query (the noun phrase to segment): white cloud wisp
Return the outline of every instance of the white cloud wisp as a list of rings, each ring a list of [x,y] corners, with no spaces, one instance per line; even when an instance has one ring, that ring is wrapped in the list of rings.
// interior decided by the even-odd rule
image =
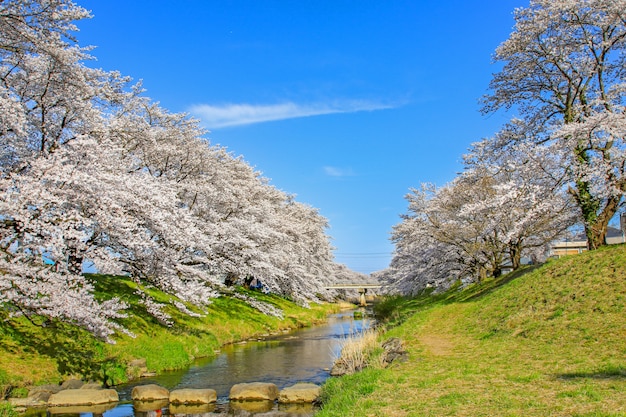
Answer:
[[[331,166],[324,166],[323,168],[324,172],[327,176],[334,177],[347,177],[354,176],[356,175],[352,169],[350,168],[342,168]]]
[[[367,101],[346,101],[329,104],[314,103],[310,104],[300,104],[289,102],[267,105],[237,104],[231,104],[219,106],[204,104],[195,105],[189,108],[189,112],[200,120],[205,127],[211,129],[236,126],[273,121],[330,114],[381,110],[396,107],[392,105]]]

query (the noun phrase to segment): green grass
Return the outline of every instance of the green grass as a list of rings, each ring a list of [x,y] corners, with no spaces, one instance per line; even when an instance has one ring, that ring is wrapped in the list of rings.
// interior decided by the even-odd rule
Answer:
[[[18,412],[9,404],[0,402],[0,417],[18,417]]]
[[[133,359],[145,359],[148,371],[160,373],[166,370],[181,369],[187,366],[196,358],[211,357],[223,345],[265,334],[311,325],[323,321],[337,306],[314,304],[309,308],[303,308],[284,298],[241,289],[236,291],[283,309],[284,319],[267,316],[238,299],[225,296],[216,299],[202,311],[187,304],[188,309],[203,316],[193,317],[182,313],[171,304],[174,297],[152,289],[147,290],[156,301],[167,305],[163,310],[172,317],[173,326],[169,327],[163,325],[147,313],[136,293],[137,284],[122,277],[95,275],[90,277],[96,289],[96,296],[101,299],[118,297],[129,304],[128,317],[118,321],[133,333],[135,337],[119,334],[115,336],[116,343],[112,345],[96,339],[84,330],[60,322],[48,323],[46,327],[36,326],[23,318],[11,317],[5,309],[0,311],[0,399],[20,392],[23,387],[40,384],[57,383],[72,376],[102,381],[110,385],[116,385],[138,375],[140,369],[127,367]]]
[[[626,247],[616,246],[548,262],[540,267],[531,268],[462,289],[456,288],[443,294],[422,296],[411,299],[395,298],[383,301],[377,310],[389,320],[388,330],[382,338],[399,337],[405,340],[410,360],[383,370],[369,370],[360,374],[329,380],[325,386],[325,404],[317,417],[356,415],[377,416],[626,416]]]

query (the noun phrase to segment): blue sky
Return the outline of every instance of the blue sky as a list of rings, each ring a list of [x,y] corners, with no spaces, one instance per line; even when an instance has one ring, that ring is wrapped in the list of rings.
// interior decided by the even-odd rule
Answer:
[[[337,261],[365,274],[386,268],[394,250],[389,238],[392,226],[398,223],[407,206],[404,197],[410,188],[426,182],[444,185],[461,170],[461,157],[471,143],[493,135],[511,115],[480,115],[478,99],[488,91],[489,80],[498,67],[492,63],[493,50],[511,34],[514,8],[529,5],[527,0],[384,1],[358,0],[181,0],[176,2],[160,0],[77,0],[78,4],[92,11],[93,19],[79,23],[78,43],[96,46],[97,66],[142,80],[148,96],[172,112],[188,112],[203,121],[212,143],[227,147],[234,155],[240,155],[280,189],[296,195],[297,200],[318,208],[329,221]]]

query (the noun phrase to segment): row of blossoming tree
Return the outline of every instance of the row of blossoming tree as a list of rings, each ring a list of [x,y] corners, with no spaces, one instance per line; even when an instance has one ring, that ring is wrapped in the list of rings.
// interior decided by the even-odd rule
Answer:
[[[329,277],[342,269],[333,262],[326,221],[317,211],[275,188],[243,161],[220,147],[209,144],[198,122],[182,114],[172,114],[144,96],[141,87],[118,73],[91,68],[89,50],[80,47],[74,37],[76,20],[90,17],[87,11],[68,0],[1,0],[0,5],[0,302],[8,312],[42,320],[61,320],[82,326],[106,339],[118,328],[113,319],[123,314],[124,303],[116,299],[96,301],[92,285],[81,272],[88,261],[101,273],[130,275],[143,288],[153,286],[199,307],[225,292],[224,282],[258,277],[269,291],[304,302],[318,300]],[[163,317],[160,307],[143,292],[144,303],[157,317]],[[269,306],[253,303],[257,308],[276,314]],[[180,301],[176,305],[188,311]]]
[[[381,274],[401,293],[416,293],[428,287],[444,288],[460,280],[477,280],[489,276],[498,276],[504,267],[518,269],[522,255],[537,259],[545,254],[547,244],[564,235],[575,224],[583,225],[589,249],[596,249],[604,244],[609,222],[624,205],[626,157],[626,0],[531,0],[529,7],[516,9],[514,15],[516,24],[510,37],[497,48],[495,60],[503,65],[491,82],[491,91],[483,100],[483,111],[488,114],[505,108],[519,113],[493,137],[474,144],[464,159],[465,171],[444,187],[424,185],[408,194],[409,210],[392,232],[396,250],[391,266]]]

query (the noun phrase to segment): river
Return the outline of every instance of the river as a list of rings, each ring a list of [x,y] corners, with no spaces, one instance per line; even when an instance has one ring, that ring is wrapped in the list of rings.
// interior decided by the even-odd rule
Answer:
[[[78,414],[63,414],[69,416],[138,417],[155,417],[171,414],[166,406],[152,410],[136,410],[130,398],[133,386],[147,384],[158,384],[171,390],[182,388],[210,388],[217,391],[218,403],[211,408],[180,413],[176,411],[171,413],[177,415],[193,414],[216,415],[252,415],[248,409],[239,414],[229,406],[228,397],[230,388],[237,383],[252,382],[270,382],[275,384],[281,389],[299,382],[309,382],[321,385],[329,376],[330,368],[340,352],[342,341],[351,336],[357,335],[370,324],[368,320],[354,319],[352,311],[329,316],[326,324],[302,329],[279,336],[225,346],[215,358],[198,360],[187,369],[168,373],[116,387],[120,397],[120,403],[115,407],[108,410],[87,410]],[[288,411],[304,415],[312,415],[311,408],[303,407]],[[258,412],[266,412],[271,410],[262,409]],[[277,410],[278,406],[274,405],[272,409]]]

